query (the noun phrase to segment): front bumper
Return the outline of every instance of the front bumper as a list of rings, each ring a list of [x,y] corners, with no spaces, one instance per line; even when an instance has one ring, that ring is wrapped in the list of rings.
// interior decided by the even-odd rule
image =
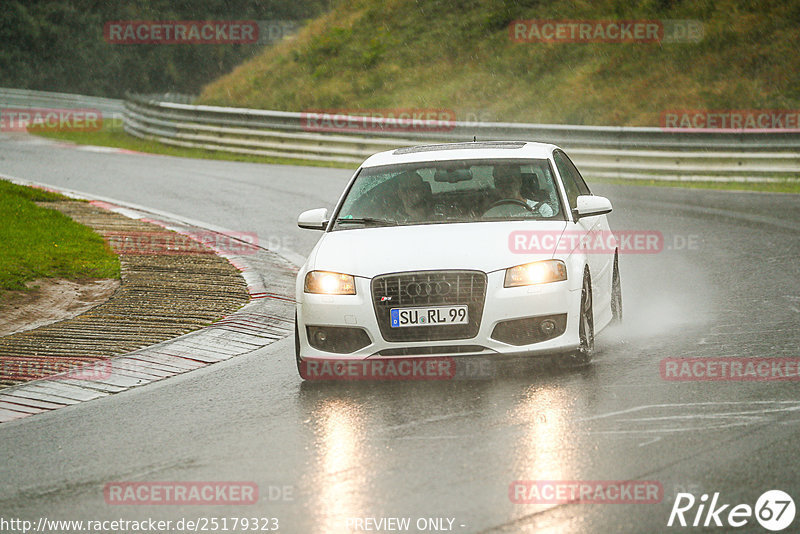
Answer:
[[[370,279],[356,278],[356,295],[323,295],[303,293],[298,295],[297,312],[301,359],[306,360],[361,360],[376,358],[482,355],[489,356],[549,355],[575,350],[578,346],[578,312],[580,304],[580,286],[572,288],[569,281],[510,288],[503,287],[505,271],[488,273],[483,311],[477,334],[471,338],[393,342],[386,341],[381,332],[372,299]],[[508,335],[500,336],[495,330],[498,324],[511,320],[543,316],[564,316],[563,333],[550,339],[524,344],[525,336],[513,337],[513,344],[495,339],[493,335],[509,340]],[[362,330],[365,335],[364,341],[367,345],[351,352],[331,352],[313,347],[308,338],[309,329],[328,326]],[[431,327],[420,326],[409,328],[422,329]]]

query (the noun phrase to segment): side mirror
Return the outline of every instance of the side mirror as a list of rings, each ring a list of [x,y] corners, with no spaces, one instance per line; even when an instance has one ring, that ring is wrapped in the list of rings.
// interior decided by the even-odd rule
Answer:
[[[576,222],[581,218],[589,216],[595,216],[610,213],[612,210],[612,206],[610,200],[602,196],[588,195],[581,195],[577,197],[576,208],[572,210],[573,215]]]
[[[308,210],[303,212],[299,215],[297,223],[300,228],[318,230],[324,230],[328,223],[327,216],[327,208],[318,208],[316,209]]]

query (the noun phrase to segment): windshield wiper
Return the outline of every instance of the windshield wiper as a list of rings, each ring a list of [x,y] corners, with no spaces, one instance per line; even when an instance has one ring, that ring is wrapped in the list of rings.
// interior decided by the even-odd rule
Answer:
[[[350,223],[371,225],[380,226],[394,226],[398,224],[396,221],[377,218],[367,217],[361,218],[338,218],[336,221],[337,224]]]
[[[476,222],[480,220],[473,217],[445,217],[442,222],[449,223],[465,223]]]

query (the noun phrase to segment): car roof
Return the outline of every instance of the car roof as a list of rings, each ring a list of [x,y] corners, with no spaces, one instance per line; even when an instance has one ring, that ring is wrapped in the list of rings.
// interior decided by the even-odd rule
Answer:
[[[480,141],[472,142],[434,144],[399,148],[378,153],[371,156],[363,163],[361,167],[371,167],[391,164],[449,160],[482,159],[541,159],[548,158],[556,146],[551,144],[523,141]]]

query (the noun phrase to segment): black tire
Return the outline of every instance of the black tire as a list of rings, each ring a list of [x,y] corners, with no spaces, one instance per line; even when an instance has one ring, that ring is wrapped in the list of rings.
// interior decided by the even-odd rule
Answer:
[[[565,355],[552,357],[552,361],[555,366],[562,369],[573,369],[577,367],[582,367],[590,363],[594,354],[594,316],[592,312],[592,280],[587,269],[583,275],[583,286],[581,289],[581,304],[579,310],[580,313],[578,331],[578,337],[580,340],[580,345],[577,350]]]
[[[618,264],[618,252],[616,252],[614,259],[611,295],[611,300],[612,324],[622,324],[623,316],[621,282]]]
[[[579,313],[579,348],[571,353],[560,357],[553,358],[553,362],[559,367],[564,368],[572,368],[585,366],[591,362],[594,351],[594,333],[592,303],[591,280],[590,275],[587,269],[584,274]]]
[[[590,275],[588,271],[585,271],[581,296],[579,332],[580,345],[575,355],[577,363],[590,363],[594,352],[594,343],[593,306]]]
[[[302,364],[302,360],[300,356],[300,346],[299,331],[297,321],[297,315],[295,312],[294,327],[295,349],[297,369],[298,373],[303,380],[307,380],[308,378],[305,368]]]

